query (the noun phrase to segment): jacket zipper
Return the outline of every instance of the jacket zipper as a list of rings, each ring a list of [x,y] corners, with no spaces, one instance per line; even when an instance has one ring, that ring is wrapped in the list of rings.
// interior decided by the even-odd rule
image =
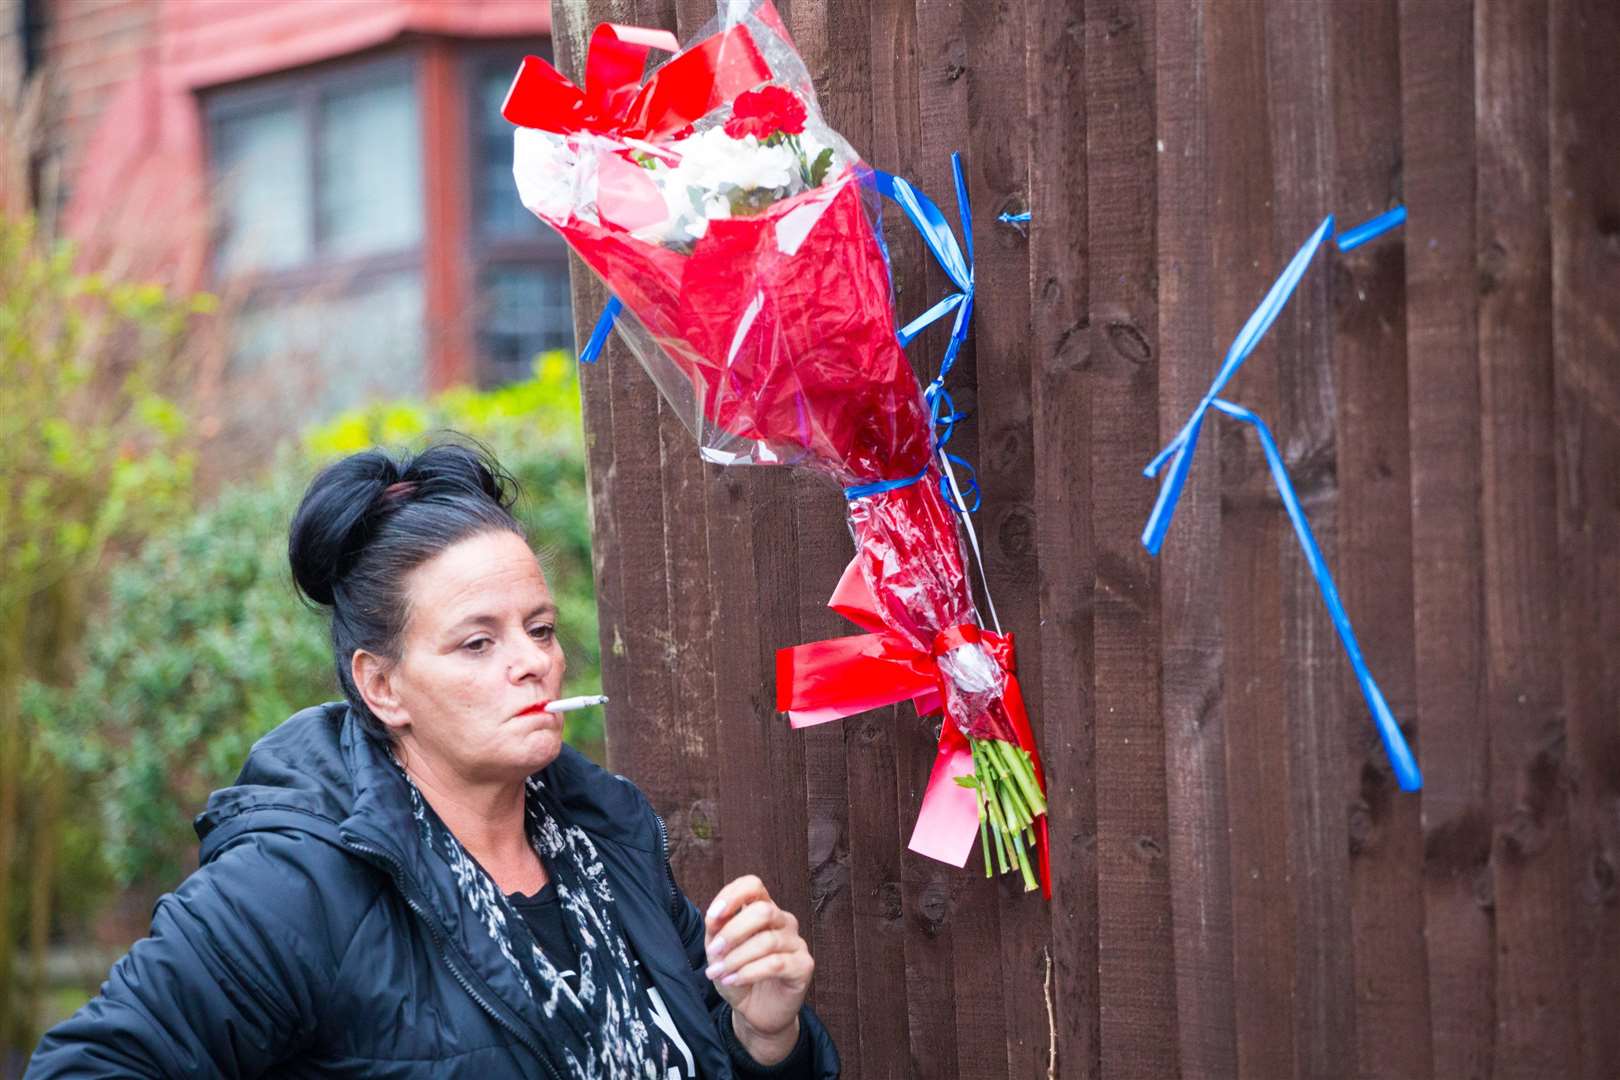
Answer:
[[[498,1010],[481,996],[457,967],[451,957],[446,937],[436,922],[415,899],[403,878],[403,869],[394,857],[376,848],[345,838],[344,843],[355,851],[381,858],[390,868],[390,874],[409,908],[426,924],[447,967],[468,995],[498,1023],[509,1031],[535,1055],[552,1080],[562,1080],[551,1063],[526,1034],[500,1014]]]
[[[674,878],[669,859],[669,847],[667,827],[663,818],[655,810],[654,815],[659,830],[661,855],[665,864],[667,878],[670,892],[669,911],[672,916],[678,915],[678,888]]]

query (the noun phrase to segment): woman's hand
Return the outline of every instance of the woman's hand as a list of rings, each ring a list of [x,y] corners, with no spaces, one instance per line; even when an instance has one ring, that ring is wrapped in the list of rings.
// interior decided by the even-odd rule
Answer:
[[[804,940],[799,934],[797,918],[777,906],[758,877],[748,874],[724,886],[708,909],[705,920],[705,948],[710,963],[705,973],[733,1009],[733,1028],[746,1050],[762,1065],[776,1064],[791,1052],[799,1035],[798,1013],[804,1001],[815,964]]]

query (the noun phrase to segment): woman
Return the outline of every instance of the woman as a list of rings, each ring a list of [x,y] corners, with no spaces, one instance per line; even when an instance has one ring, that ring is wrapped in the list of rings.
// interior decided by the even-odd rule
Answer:
[[[398,461],[374,449],[330,465],[311,482],[290,528],[289,555],[296,587],[329,610],[336,669],[346,700],[300,711],[255,745],[235,786],[215,792],[198,821],[201,867],[155,907],[151,933],[114,966],[100,996],[43,1038],[28,1076],[258,1076],[640,1078],[837,1076],[834,1044],[803,1001],[814,965],[792,915],[778,908],[756,876],[730,881],[701,913],[673,882],[663,824],[638,789],[563,744],[561,719],[537,707],[559,695],[565,666],[545,577],[510,508],[516,485],[490,456],[446,442]]]

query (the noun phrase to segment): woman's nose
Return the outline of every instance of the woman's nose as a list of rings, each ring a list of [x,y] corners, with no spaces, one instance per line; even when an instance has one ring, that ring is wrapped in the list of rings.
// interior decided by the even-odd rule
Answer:
[[[553,649],[545,643],[537,642],[525,635],[526,645],[520,648],[517,656],[509,670],[509,678],[514,682],[521,682],[529,678],[542,679],[548,675],[557,662]]]

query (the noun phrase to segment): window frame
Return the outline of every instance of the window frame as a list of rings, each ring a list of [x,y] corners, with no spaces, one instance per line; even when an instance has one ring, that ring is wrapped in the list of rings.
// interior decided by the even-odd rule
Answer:
[[[531,237],[492,237],[479,226],[484,198],[480,83],[498,64],[515,70],[524,54],[552,55],[551,37],[472,38],[420,34],[352,54],[197,92],[205,171],[211,186],[224,179],[217,167],[223,128],[234,119],[290,107],[297,117],[309,188],[306,227],[311,245],[309,257],[296,265],[228,272],[222,264],[222,244],[210,244],[206,274],[214,285],[239,289],[244,303],[254,307],[286,304],[314,294],[337,298],[364,291],[377,281],[404,272],[417,273],[421,286],[427,393],[464,381],[484,386],[512,375],[484,346],[483,333],[492,308],[484,285],[486,272],[504,267],[536,268],[568,275],[568,246],[545,225]],[[359,256],[325,253],[321,217],[322,170],[319,135],[321,103],[334,93],[371,87],[396,79],[409,85],[420,126],[421,231],[413,246]],[[572,326],[562,333],[572,341]]]
[[[397,78],[408,87],[414,103],[420,108],[422,49],[409,45],[385,48],[202,92],[201,99],[205,156],[211,186],[222,179],[216,168],[221,127],[232,120],[290,106],[298,119],[306,160],[306,180],[310,195],[304,224],[311,242],[311,257],[296,266],[252,269],[232,274],[222,268],[220,245],[210,245],[209,280],[243,285],[253,302],[290,298],[328,287],[336,296],[358,291],[376,279],[412,269],[426,276],[426,227],[413,246],[363,255],[322,254],[323,236],[320,207],[322,176],[318,137],[322,99],[336,92],[369,88]],[[423,141],[423,183],[431,151]]]
[[[469,264],[473,267],[469,290],[476,313],[474,336],[480,338],[490,309],[483,279],[487,271],[504,267],[533,268],[558,272],[566,279],[570,270],[568,246],[556,232],[536,218],[537,232],[528,237],[491,237],[480,227],[486,194],[482,182],[483,156],[480,136],[483,123],[481,81],[501,64],[514,77],[523,55],[538,55],[550,61],[553,55],[552,38],[538,40],[502,39],[470,43],[461,51],[459,76],[465,103],[467,177],[471,178],[467,208],[467,244]],[[501,372],[493,370],[494,359],[479,346],[477,350],[480,381],[490,381]],[[565,332],[572,346],[573,326]],[[514,182],[510,197],[515,201],[518,197]]]

